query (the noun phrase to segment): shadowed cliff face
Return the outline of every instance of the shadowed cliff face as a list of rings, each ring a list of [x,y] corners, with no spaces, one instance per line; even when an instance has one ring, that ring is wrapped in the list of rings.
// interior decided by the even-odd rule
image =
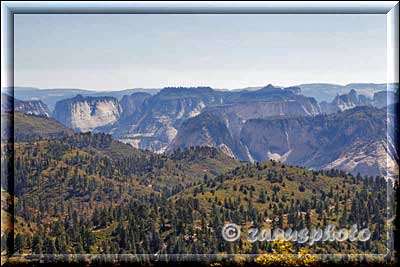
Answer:
[[[118,101],[112,97],[84,97],[80,95],[75,97],[57,102],[52,116],[68,127],[84,132],[90,131],[98,127],[113,123],[119,118],[121,111]]]
[[[223,100],[221,92],[216,91],[209,88],[165,88],[155,96],[138,99],[139,95],[131,95],[131,102],[135,102],[135,105],[131,105],[128,109],[123,106],[123,112],[120,119],[112,125],[97,128],[96,131],[112,133],[114,137],[124,142],[129,143],[137,148],[148,149],[157,152],[163,152],[165,148],[173,139],[176,135],[177,129],[183,121],[199,114],[207,106],[221,104]],[[125,113],[129,113],[128,117]]]
[[[277,88],[270,85],[256,91],[226,92],[214,90],[208,87],[188,88],[166,88],[162,90],[154,96],[148,97],[144,100],[138,96],[130,96],[137,99],[131,101],[135,102],[134,111],[123,107],[123,112],[120,118],[116,123],[102,127],[98,127],[96,131],[108,132],[120,140],[129,143],[138,148],[147,149],[158,152],[163,152],[176,136],[178,128],[188,119],[197,116],[209,108],[216,113],[239,114],[242,119],[261,118],[278,115],[296,115],[313,116],[320,113],[319,107],[316,101],[312,98],[305,97],[300,95],[300,88],[294,87],[285,89]],[[129,116],[123,115],[129,112]]]
[[[130,95],[126,95],[122,97],[122,98],[119,102],[122,109],[122,114],[121,112],[120,120],[128,119],[132,116],[143,111],[144,105],[144,104],[151,96],[151,94],[139,92],[138,93],[134,93]]]
[[[389,149],[386,145],[386,134],[387,120],[385,111],[370,107],[358,107],[347,111],[330,115],[320,115],[312,117],[282,117],[255,119],[242,119],[241,114],[229,112],[216,114],[212,111],[206,112],[201,115],[189,120],[180,128],[177,136],[169,146],[169,150],[199,145],[223,147],[227,154],[232,154],[237,158],[242,160],[261,161],[272,159],[295,165],[300,165],[311,169],[337,168],[355,173],[359,172],[370,175],[386,174],[386,155],[389,155],[388,172],[395,172],[397,165],[396,161],[398,157],[393,145],[389,142]]]

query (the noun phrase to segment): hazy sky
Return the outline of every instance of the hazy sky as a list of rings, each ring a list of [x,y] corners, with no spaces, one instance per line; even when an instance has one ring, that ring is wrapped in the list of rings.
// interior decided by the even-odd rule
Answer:
[[[46,88],[80,88],[106,90],[143,87],[190,86],[208,85],[217,88],[239,88],[272,84],[285,86],[303,83],[322,82],[345,84],[352,82],[386,82],[386,15],[278,15],[274,14],[256,15],[157,15],[153,14],[101,15],[46,15],[16,14],[14,20],[15,86],[28,86]]]

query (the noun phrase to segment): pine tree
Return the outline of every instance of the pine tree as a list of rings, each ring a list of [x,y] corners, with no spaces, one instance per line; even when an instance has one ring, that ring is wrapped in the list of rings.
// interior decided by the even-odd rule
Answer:
[[[51,254],[49,255],[57,254],[57,251],[55,245],[54,239],[49,237],[46,237],[44,241],[44,250],[45,254]]]
[[[43,242],[40,234],[38,233],[40,232],[35,232],[33,236],[32,245],[32,250],[34,254],[42,254],[43,252]]]
[[[23,236],[19,233],[16,236],[15,241],[15,245],[14,243],[15,249],[15,251],[19,252],[17,253],[22,253],[22,251],[24,247],[24,242],[25,244]]]
[[[264,188],[261,188],[259,196],[259,200],[257,200],[261,203],[266,203],[266,194]]]

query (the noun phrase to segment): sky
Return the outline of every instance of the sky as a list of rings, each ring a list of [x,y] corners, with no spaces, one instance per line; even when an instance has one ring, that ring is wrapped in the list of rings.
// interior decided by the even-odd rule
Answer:
[[[291,15],[269,14],[211,14],[207,15],[177,14],[15,14],[14,19],[14,85],[44,88],[76,88],[102,90],[118,90],[126,88],[159,88],[169,86],[210,86],[214,88],[232,89],[271,84],[282,86],[319,82],[342,84],[357,82],[385,83],[386,79],[386,15],[300,14]]]

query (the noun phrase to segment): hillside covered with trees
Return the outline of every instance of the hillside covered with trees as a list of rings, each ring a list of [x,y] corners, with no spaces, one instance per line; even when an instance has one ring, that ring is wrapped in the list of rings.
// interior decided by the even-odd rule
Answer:
[[[325,227],[331,224],[339,228],[349,228],[356,223],[359,228],[369,227],[371,238],[365,242],[320,242],[316,245],[293,243],[293,251],[297,253],[303,249],[316,253],[373,253],[386,254],[387,250],[387,183],[382,177],[363,177],[335,170],[315,171],[271,161],[251,164],[237,161],[211,147],[194,147],[183,150],[177,150],[167,155],[136,149],[114,140],[108,134],[74,133],[64,129],[54,130],[55,134],[44,134],[36,129],[18,139],[13,146],[2,144],[2,161],[12,160],[13,190],[5,191],[11,185],[2,179],[2,207],[14,204],[14,217],[11,210],[4,209],[1,213],[14,219],[14,232],[5,226],[2,232],[2,252],[6,250],[7,239],[13,232],[14,244],[13,253],[24,255],[61,254],[194,254],[217,254],[221,255],[271,253],[276,250],[273,242],[249,242],[244,236],[235,242],[224,241],[221,234],[224,223],[234,223],[242,227],[242,233],[251,228],[290,228],[295,229]],[[18,115],[15,132],[21,133],[20,127],[39,125],[48,131],[56,126],[52,120],[35,116]],[[3,199],[3,192],[7,194]]]

